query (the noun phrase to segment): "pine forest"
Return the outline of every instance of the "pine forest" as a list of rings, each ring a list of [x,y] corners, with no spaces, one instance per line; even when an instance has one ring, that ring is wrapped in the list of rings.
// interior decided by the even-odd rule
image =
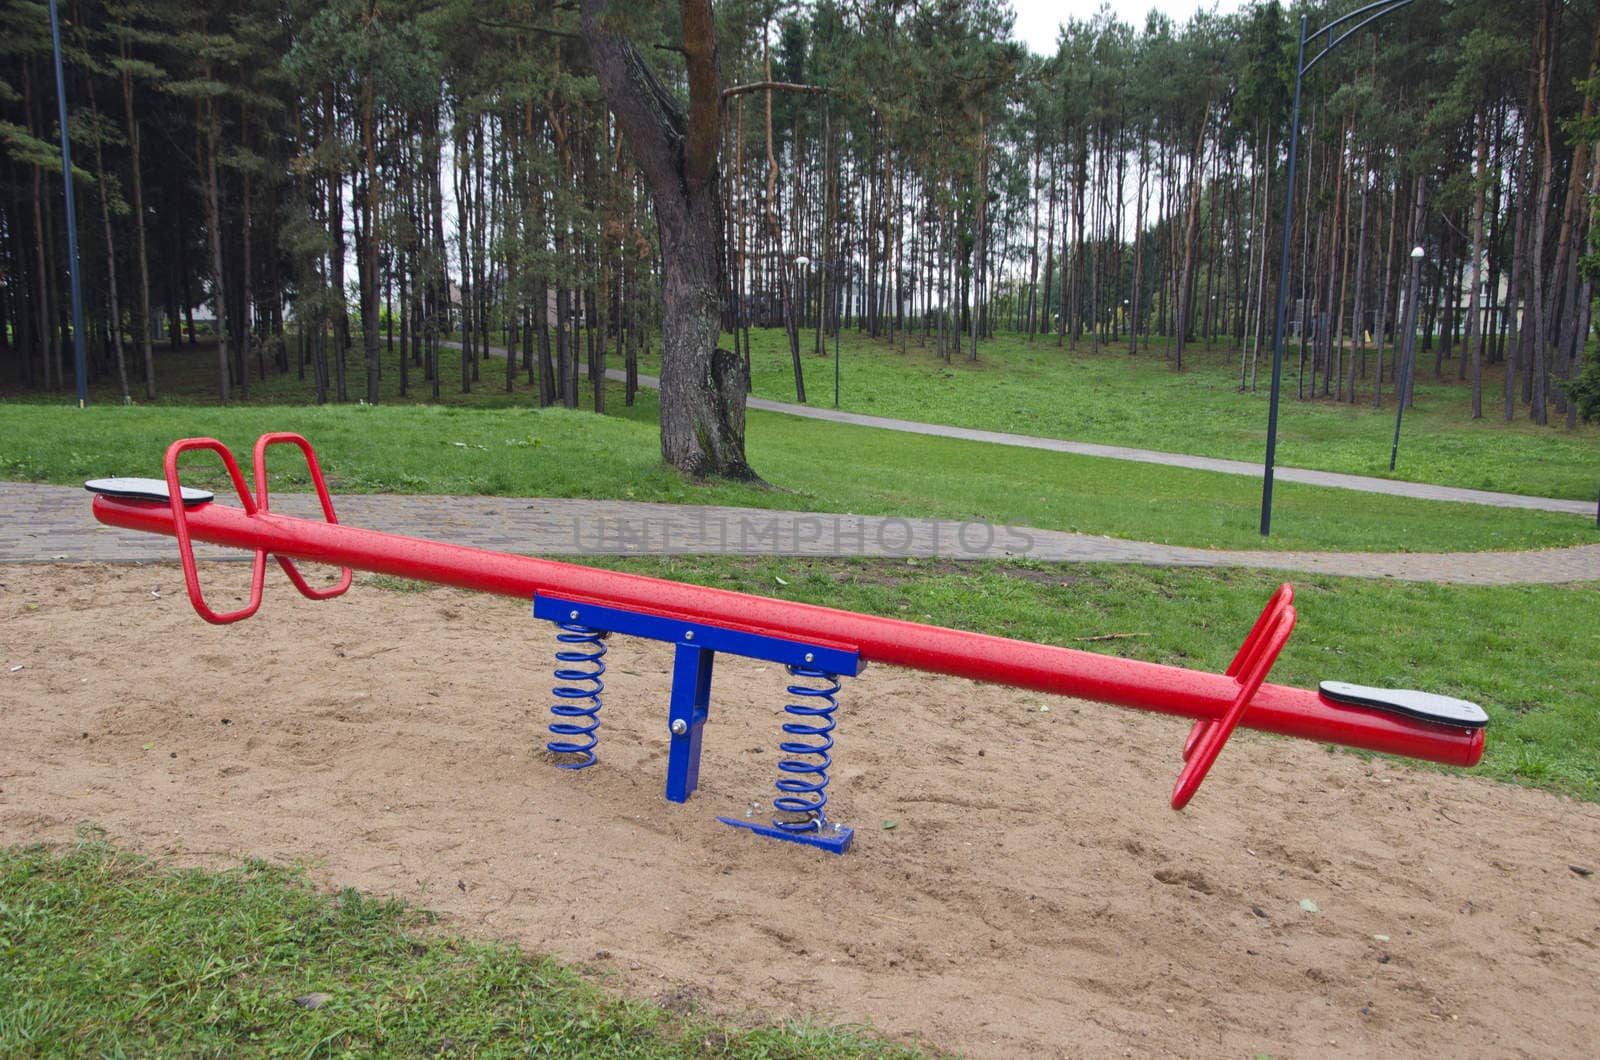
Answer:
[[[680,0],[389,0],[242,0],[226,5],[148,0],[67,0],[60,9],[89,369],[135,403],[162,396],[164,355],[184,343],[215,342],[215,395],[237,401],[271,373],[300,373],[324,402],[379,401],[380,349],[397,349],[402,394],[525,386],[543,404],[602,405],[604,370],[626,367],[631,388],[642,351],[660,349],[664,388],[674,364],[710,391],[738,382],[754,327],[786,330],[797,400],[806,401],[805,357],[843,328],[934,358],[978,358],[983,339],[1004,331],[1067,347],[1120,342],[1181,372],[1196,345],[1229,351],[1242,390],[1266,385],[1286,196],[1295,196],[1288,293],[1288,396],[1348,403],[1389,401],[1402,331],[1417,334],[1417,372],[1470,381],[1472,415],[1573,425],[1591,320],[1594,213],[1600,186],[1600,6],[1589,0],[1418,0],[1349,40],[1306,76],[1298,172],[1288,186],[1290,115],[1300,17],[1317,27],[1365,0],[1262,0],[1181,23],[1119,4],[1061,26],[1054,54],[1036,55],[1015,38],[1011,8],[994,0]],[[4,0],[0,16],[0,387],[13,392],[70,391],[74,355],[50,11],[35,0]],[[737,471],[738,450],[699,453],[700,470]],[[674,342],[732,350],[680,355]]]

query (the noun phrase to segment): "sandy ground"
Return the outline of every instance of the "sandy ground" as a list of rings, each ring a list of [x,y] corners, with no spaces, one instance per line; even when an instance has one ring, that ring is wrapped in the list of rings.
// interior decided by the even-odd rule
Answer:
[[[0,567],[0,841],[65,840],[88,821],[128,847],[210,865],[252,856],[307,861],[317,882],[398,895],[446,913],[456,928],[580,961],[617,989],[746,1021],[799,1016],[870,1023],[891,1036],[975,1055],[1593,1055],[1600,1040],[1600,874],[1600,831],[1600,808],[1464,776],[1427,773],[1247,733],[1235,738],[1189,811],[1165,808],[1186,727],[1181,721],[878,667],[845,684],[832,808],[859,833],[844,858],[751,836],[713,820],[770,797],[784,674],[771,664],[719,659],[699,791],[685,806],[663,801],[668,648],[625,638],[611,641],[600,765],[578,773],[554,769],[543,748],[553,635],[518,602],[443,590],[401,593],[363,585],[330,604],[301,601],[274,571],[262,615],[241,626],[210,628],[190,611],[176,567]],[[234,565],[204,570],[222,605],[244,571]]]

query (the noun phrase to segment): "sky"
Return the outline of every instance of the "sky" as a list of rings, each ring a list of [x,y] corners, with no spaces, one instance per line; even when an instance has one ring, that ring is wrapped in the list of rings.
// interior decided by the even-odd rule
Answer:
[[[1039,54],[1054,54],[1058,24],[1072,18],[1087,19],[1095,13],[1103,2],[1108,2],[1121,19],[1137,28],[1142,26],[1148,11],[1158,9],[1168,14],[1176,23],[1183,24],[1196,10],[1215,8],[1221,12],[1232,12],[1244,6],[1243,0],[1010,0],[1017,14],[1014,35]]]

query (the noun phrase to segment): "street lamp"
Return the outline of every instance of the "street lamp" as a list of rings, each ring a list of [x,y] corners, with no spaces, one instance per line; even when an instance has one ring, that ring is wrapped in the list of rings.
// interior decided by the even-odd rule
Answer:
[[[50,0],[49,7],[59,114],[66,222],[68,242],[68,263],[75,352],[75,374],[78,408],[85,408],[87,401],[87,379],[85,341],[78,250],[75,206],[67,109],[57,7],[55,0]]]
[[[835,312],[834,329],[834,408],[840,408],[840,334],[842,327],[842,278],[845,268],[845,263],[842,259],[836,263],[818,262],[818,269],[825,277],[831,272],[834,282],[834,307]],[[825,318],[824,300],[826,288],[825,283],[819,292],[819,317]],[[803,269],[811,264],[811,258],[802,254],[795,259],[796,264]]]
[[[1406,342],[1397,389],[1397,414],[1391,455],[1390,470],[1395,470],[1403,414],[1409,398],[1414,365],[1416,330],[1419,315],[1418,304],[1421,266],[1425,253],[1423,247],[1417,245],[1411,253],[1412,267],[1405,324]]]
[[[1259,532],[1266,537],[1270,530],[1277,423],[1281,382],[1281,371],[1287,300],[1295,183],[1299,139],[1300,111],[1304,76],[1333,49],[1374,21],[1411,4],[1415,0],[1377,0],[1335,20],[1313,33],[1307,33],[1308,20],[1306,15],[1301,16],[1291,129],[1292,134],[1287,173],[1282,244],[1273,346],[1273,364],[1266,453],[1264,462],[1262,507]],[[1306,42],[1319,38],[1327,40],[1321,50],[1307,62]]]
[[[842,329],[842,310],[844,275],[847,268],[842,257],[834,266],[835,311],[834,346],[834,409],[840,408],[840,337]]]

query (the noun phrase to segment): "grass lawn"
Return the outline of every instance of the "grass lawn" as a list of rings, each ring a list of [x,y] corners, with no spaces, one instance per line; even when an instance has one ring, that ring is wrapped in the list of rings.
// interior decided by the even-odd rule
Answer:
[[[122,853],[91,837],[70,849],[0,847],[0,1054],[8,1056],[319,1056],[324,1055],[706,1057],[864,1057],[916,1055],[854,1031],[798,1026],[737,1030],[606,994],[573,971],[503,945],[470,941],[434,929],[432,916],[390,899],[316,892],[299,872],[257,861],[223,872],[173,869]]]
[[[246,456],[257,434],[270,430],[298,430],[316,445],[334,491],[595,497],[988,521],[1201,547],[1440,551],[1551,547],[1600,540],[1593,523],[1583,517],[1421,501],[1282,483],[1275,499],[1273,537],[1265,543],[1257,532],[1260,484],[1249,478],[883,431],[752,412],[748,430],[750,459],[775,488],[690,482],[660,462],[654,395],[646,392],[632,410],[615,401],[616,416],[527,407],[480,408],[464,406],[92,406],[86,411],[39,403],[0,403],[0,478],[70,484],[105,475],[158,476],[164,447],[180,436],[215,435]],[[227,488],[214,457],[195,455],[191,483]],[[290,453],[276,455],[286,488],[303,488],[308,480]]]
[[[979,361],[945,363],[911,337],[903,355],[898,346],[846,332],[841,343],[841,407],[850,411],[960,426],[1259,462],[1263,459],[1271,360],[1262,358],[1255,393],[1239,393],[1239,359],[1218,342],[1209,352],[1201,342],[1185,352],[1185,371],[1171,372],[1164,344],[1130,358],[1122,342],[1092,353],[1086,338],[1074,350],[1057,346],[1053,336],[1030,343],[1022,335],[1004,334],[981,344]],[[1521,418],[1509,424],[1500,419],[1501,374],[1485,372],[1485,419],[1471,422],[1469,389],[1454,379],[1455,361],[1445,362],[1446,381],[1433,380],[1431,355],[1420,353],[1414,407],[1406,412],[1397,471],[1388,470],[1396,412],[1386,383],[1384,408],[1373,408],[1371,376],[1358,386],[1358,404],[1295,400],[1297,355],[1291,350],[1286,356],[1277,459],[1280,465],[1534,495],[1594,500],[1600,490],[1600,426],[1536,426]],[[758,396],[787,402],[796,399],[792,366],[782,330],[752,331],[753,387]],[[810,405],[833,405],[832,344],[823,358],[813,355],[814,332],[801,342]]]

